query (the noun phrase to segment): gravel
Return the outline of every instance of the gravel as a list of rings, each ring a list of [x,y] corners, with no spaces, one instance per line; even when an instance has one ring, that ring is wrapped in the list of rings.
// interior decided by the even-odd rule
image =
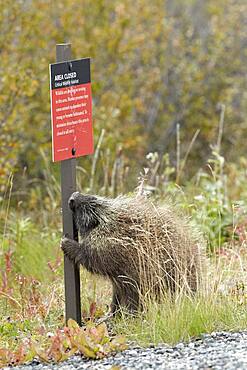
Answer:
[[[118,369],[124,370],[137,369],[143,370],[148,369],[208,369],[247,369],[247,331],[237,332],[238,333],[218,332],[203,335],[201,338],[188,343],[179,343],[173,347],[163,344],[146,348],[142,348],[138,346],[130,348],[124,352],[118,353],[114,356],[99,361],[86,360],[79,356],[73,356],[68,361],[58,364],[46,364],[35,362],[25,366],[15,367],[16,370],[74,370],[94,369],[99,370],[110,370],[114,366]],[[12,368],[4,368],[7,370]]]

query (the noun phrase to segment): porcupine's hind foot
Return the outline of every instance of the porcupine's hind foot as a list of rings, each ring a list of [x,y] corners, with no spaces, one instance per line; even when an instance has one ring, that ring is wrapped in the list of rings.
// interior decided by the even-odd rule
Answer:
[[[80,255],[81,247],[80,249],[80,244],[76,241],[66,237],[62,237],[60,244],[60,246],[66,256],[71,260],[77,263],[78,261],[79,263],[78,258]]]
[[[141,308],[139,293],[137,288],[133,286],[129,285],[121,284],[114,284],[113,282],[113,294],[111,306],[111,314],[114,316],[118,315],[122,313],[123,313],[124,308],[130,314],[135,316],[139,311],[142,307]]]
[[[112,316],[118,316],[116,315],[120,314],[120,297],[119,290],[117,285],[113,283],[113,289],[112,300],[110,308],[110,310],[109,314]]]

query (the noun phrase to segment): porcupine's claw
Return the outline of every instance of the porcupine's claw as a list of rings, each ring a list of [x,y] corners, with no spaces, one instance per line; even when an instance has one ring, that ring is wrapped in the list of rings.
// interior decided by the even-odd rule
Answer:
[[[79,247],[79,243],[76,241],[71,239],[64,236],[65,237],[62,237],[60,244],[60,246],[66,256],[70,259],[74,261],[75,260],[77,256],[79,251],[80,251]]]

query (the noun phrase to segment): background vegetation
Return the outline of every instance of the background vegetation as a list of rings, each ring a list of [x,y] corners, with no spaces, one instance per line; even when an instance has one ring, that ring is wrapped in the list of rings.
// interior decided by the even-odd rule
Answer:
[[[181,296],[175,305],[171,302],[165,302],[165,307],[153,305],[137,319],[124,318],[113,323],[113,332],[125,333],[128,339],[145,343],[165,341],[171,343],[213,330],[246,328],[246,259],[247,161],[245,157],[247,120],[246,65],[247,4],[245,0],[158,0],[116,1],[62,0],[58,2],[47,0],[6,0],[1,2],[0,66],[0,318],[0,365],[27,361],[37,353],[42,358],[60,360],[65,358],[63,343],[67,341],[58,331],[50,344],[44,339],[64,324],[62,262],[59,241],[62,233],[60,203],[59,164],[51,164],[51,135],[48,64],[55,61],[55,43],[71,42],[74,58],[88,56],[92,58],[93,113],[96,150],[94,156],[78,159],[77,170],[78,190],[112,196],[132,192],[142,181],[155,200],[162,203],[167,195],[188,215],[205,237],[209,264],[207,275],[207,292],[193,301]],[[82,276],[83,319],[91,318],[90,325],[107,311],[111,294],[110,284],[89,275],[83,271]],[[86,339],[78,334],[76,327],[71,322],[70,334],[81,338],[71,350],[84,346],[82,353],[91,357],[99,357],[111,349],[124,348],[124,339],[112,344],[104,326],[98,332],[89,327]],[[34,348],[30,337],[42,343],[42,348]]]
[[[57,3],[49,0],[17,1],[6,0],[2,2],[0,19],[1,29],[0,43],[1,57],[0,77],[1,81],[0,103],[1,151],[1,185],[4,186],[10,171],[21,174],[25,168],[28,180],[43,179],[42,151],[50,162],[51,140],[48,65],[55,61],[55,43],[72,42],[74,58],[90,56],[92,60],[94,127],[96,140],[103,128],[106,132],[102,148],[105,158],[109,150],[111,159],[123,146],[123,153],[134,174],[142,166],[145,153],[156,151],[161,154],[169,152],[173,163],[175,163],[175,136],[177,122],[181,129],[182,153],[183,155],[194,134],[199,130],[187,175],[189,179],[200,166],[206,163],[216,133],[219,113],[223,104],[226,109],[225,120],[224,149],[228,159],[237,161],[240,155],[245,153],[246,117],[246,75],[245,71],[246,45],[246,18],[247,5],[245,0],[156,0],[151,3],[146,0],[137,0],[134,7],[130,0],[87,1],[63,0]],[[88,169],[90,159],[81,159],[80,163]],[[19,175],[14,184],[19,188]]]

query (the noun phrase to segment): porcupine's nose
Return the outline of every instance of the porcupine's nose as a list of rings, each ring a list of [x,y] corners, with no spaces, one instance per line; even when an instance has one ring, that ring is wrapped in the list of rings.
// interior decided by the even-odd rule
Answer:
[[[75,211],[76,205],[76,200],[80,194],[79,192],[74,192],[69,199],[68,203],[69,207],[72,210],[70,211]]]

